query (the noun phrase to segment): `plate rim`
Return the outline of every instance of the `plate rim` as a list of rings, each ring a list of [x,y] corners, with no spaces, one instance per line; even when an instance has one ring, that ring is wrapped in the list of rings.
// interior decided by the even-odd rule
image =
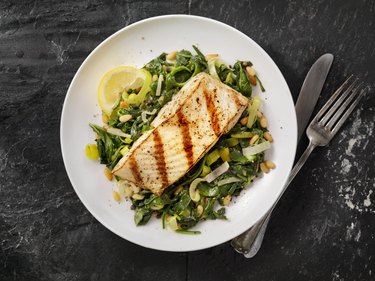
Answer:
[[[282,78],[281,80],[288,92],[289,102],[294,103],[290,89],[286,81],[284,76],[277,65],[268,53],[256,42],[250,37],[236,28],[212,18],[194,15],[180,14],[169,14],[167,15],[162,15],[146,18],[130,24],[118,30],[109,36],[97,45],[84,60],[79,67],[70,83],[64,99],[63,105],[60,118],[60,148],[63,160],[65,170],[68,176],[70,182],[74,190],[81,202],[95,219],[113,233],[122,238],[130,242],[143,247],[156,250],[174,252],[179,252],[196,251],[213,247],[227,242],[234,238],[226,239],[218,243],[208,243],[204,246],[198,247],[191,247],[191,244],[185,248],[171,248],[165,249],[154,244],[150,245],[139,244],[139,242],[134,239],[128,237],[124,237],[121,232],[116,230],[105,221],[101,220],[99,215],[82,199],[82,194],[75,186],[72,175],[69,171],[68,166],[68,161],[64,152],[65,150],[63,138],[64,128],[64,116],[67,109],[67,105],[72,88],[86,64],[89,62],[91,57],[104,45],[109,41],[130,29],[138,25],[141,25],[147,22],[176,18],[181,19],[181,18],[205,21],[219,25],[236,33],[240,36],[251,42],[264,56],[268,57],[274,68]],[[295,159],[297,146],[297,120],[295,111],[293,111],[293,121],[292,119],[294,129],[293,148],[293,159],[287,168],[288,172],[288,176],[286,176],[282,184],[284,186],[290,173]],[[278,198],[282,192],[282,187],[278,192],[276,198]],[[256,221],[261,219],[272,206]]]

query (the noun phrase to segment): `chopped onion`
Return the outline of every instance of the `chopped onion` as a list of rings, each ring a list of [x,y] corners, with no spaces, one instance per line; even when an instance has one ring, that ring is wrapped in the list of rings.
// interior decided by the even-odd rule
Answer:
[[[121,180],[116,183],[118,190],[121,196],[125,197],[123,198],[128,198],[132,196],[133,194],[133,193],[130,182],[123,180]]]
[[[230,177],[219,181],[217,184],[219,186],[225,185],[228,184],[237,182],[241,182],[242,180],[236,177]]]
[[[200,195],[198,190],[197,189],[198,184],[201,182],[206,181],[205,179],[201,178],[197,178],[191,182],[189,189],[189,195],[192,201],[197,202],[200,200]]]
[[[178,225],[176,216],[170,216],[166,218],[166,222],[167,224],[171,230],[175,230],[179,229],[179,226]]]
[[[212,57],[214,58],[211,58],[207,61],[208,65],[209,74],[216,79],[220,81],[220,79],[217,73],[216,68],[216,63],[217,57]]]
[[[250,128],[252,127],[256,119],[256,114],[262,102],[262,101],[259,97],[255,96],[251,104],[249,104],[248,111],[249,113],[247,127]]]
[[[141,116],[143,122],[147,122],[147,119],[146,114],[147,113],[143,112],[142,111]]]
[[[210,183],[211,182],[221,175],[228,171],[229,170],[229,166],[228,162],[224,162],[224,163],[214,170],[204,178],[206,181]]]
[[[163,74],[160,74],[158,78],[156,93],[155,95],[158,96],[162,95],[161,94],[162,83],[164,79]]]
[[[126,138],[131,138],[131,135],[129,134],[125,134],[124,132],[117,128],[110,127],[107,130],[106,129],[107,133],[118,136]]]
[[[242,149],[243,155],[248,158],[250,159],[252,155],[254,155],[262,152],[271,148],[271,144],[269,141],[265,141],[265,142],[260,143],[256,145],[247,147]]]
[[[209,74],[215,78],[216,79],[220,81],[222,81],[221,80],[218,75],[216,70],[216,66],[219,67],[223,64],[226,66],[228,66],[224,61],[217,56],[207,59],[209,60],[207,61],[208,65]]]
[[[150,112],[148,111],[144,111],[141,113],[141,117],[143,122],[147,122],[147,115],[152,115],[156,114],[157,110],[155,108],[154,110]]]

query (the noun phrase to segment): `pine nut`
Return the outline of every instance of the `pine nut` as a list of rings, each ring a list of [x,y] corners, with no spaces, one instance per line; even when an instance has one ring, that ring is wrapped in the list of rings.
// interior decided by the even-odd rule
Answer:
[[[273,142],[273,138],[271,134],[268,132],[264,132],[264,134],[263,135],[266,140],[270,142]]]
[[[224,197],[223,200],[223,204],[224,206],[228,206],[230,204],[232,197],[229,195],[228,195]]]
[[[175,60],[176,58],[176,52],[175,51],[173,52],[169,52],[171,53],[167,54],[166,59],[169,60]]]
[[[102,122],[105,124],[107,124],[109,120],[109,118],[107,114],[103,113],[102,116]]]
[[[120,122],[124,123],[132,119],[132,115],[128,114],[127,114],[120,116],[119,119]]]
[[[203,213],[203,206],[202,205],[198,205],[196,209],[198,216],[201,216]]]
[[[250,83],[252,84],[250,85],[256,86],[257,84],[256,78],[254,76],[248,75]]]
[[[121,199],[120,195],[117,191],[113,191],[112,196],[113,194],[113,199],[117,202],[119,202]]]
[[[246,67],[246,73],[247,71],[248,75],[253,76],[255,76],[256,72],[254,68],[249,66]]]
[[[135,193],[135,194],[132,195],[132,198],[135,200],[143,200],[144,199],[144,195]]]
[[[174,192],[174,195],[177,195],[182,191],[183,187],[181,184],[178,188],[177,186],[177,188]]]
[[[158,79],[158,75],[154,74],[152,77],[153,82],[154,81],[157,81]]]
[[[275,163],[269,160],[265,160],[264,162],[266,166],[270,169],[275,169],[276,167],[276,165],[274,164]]]
[[[250,145],[254,145],[257,140],[259,139],[259,135],[255,135],[250,139],[249,143]]]
[[[261,168],[262,172],[267,173],[269,172],[269,168],[267,167],[265,163],[261,163],[260,166],[260,170]]]
[[[123,108],[127,108],[128,106],[128,105],[125,101],[121,101],[120,103],[120,107]]]
[[[246,125],[248,122],[248,117],[244,117],[240,120],[240,124],[242,125]]]
[[[266,117],[262,116],[264,117],[261,117],[260,122],[260,126],[263,128],[267,128],[268,123]]]
[[[106,177],[109,181],[112,181],[113,177],[112,173],[111,172],[108,168],[105,168],[104,171],[104,173]]]
[[[259,111],[256,112],[258,113],[256,113],[258,118],[260,119],[263,115],[263,113]]]
[[[212,58],[218,57],[218,54],[207,54],[205,57],[206,61],[207,61]]]

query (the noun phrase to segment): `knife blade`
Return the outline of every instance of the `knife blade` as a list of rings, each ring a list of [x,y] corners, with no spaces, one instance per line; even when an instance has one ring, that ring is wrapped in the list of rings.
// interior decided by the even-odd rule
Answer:
[[[300,91],[296,104],[295,108],[296,112],[298,129],[298,143],[304,132],[322,90],[325,81],[327,77],[333,61],[334,57],[331,53],[327,53],[318,58],[316,62],[312,66],[306,76]]]
[[[298,128],[298,143],[302,136],[317,102],[330,69],[334,58],[332,54],[327,53],[318,58],[316,62],[312,66],[306,76],[302,86],[295,106]],[[231,244],[236,251],[243,254],[247,258],[251,258],[255,256],[261,247],[271,213],[264,217],[247,231],[231,240]]]

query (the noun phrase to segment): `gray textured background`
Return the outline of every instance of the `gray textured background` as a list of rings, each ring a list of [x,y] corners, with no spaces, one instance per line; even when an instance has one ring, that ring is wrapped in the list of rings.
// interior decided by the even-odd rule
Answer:
[[[374,1],[201,1],[196,0],[182,1],[1,1],[0,6],[0,239],[0,280],[277,280],[375,280],[375,233],[374,154],[374,140],[375,26],[375,5]],[[275,61],[286,78],[295,100],[308,69],[317,57],[326,52],[334,53],[335,60],[319,104],[352,72],[373,88],[328,148],[317,149],[285,195],[274,213],[262,248],[256,258],[249,260],[234,252],[228,243],[210,249],[189,253],[170,253],[148,250],[119,238],[97,222],[78,199],[65,172],[60,151],[59,128],[61,110],[68,86],[76,71],[87,55],[104,39],[122,27],[147,17],[173,13],[193,14],[213,18],[235,27],[249,36],[262,46]],[[305,138],[298,151],[307,143]]]

